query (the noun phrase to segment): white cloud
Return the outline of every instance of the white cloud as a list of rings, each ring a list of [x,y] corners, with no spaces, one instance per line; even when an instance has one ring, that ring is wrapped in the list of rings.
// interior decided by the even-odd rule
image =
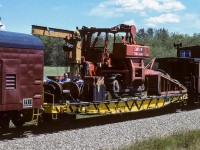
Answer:
[[[147,25],[149,27],[155,27],[160,24],[169,23],[179,23],[180,21],[180,20],[179,16],[175,15],[170,13],[171,14],[163,14],[159,16],[153,17],[149,17],[151,18],[146,19]]]
[[[143,0],[142,3],[144,6],[144,8],[160,12],[169,12],[182,10],[186,8],[180,1],[174,0]]]
[[[95,16],[110,17],[118,17],[123,15],[118,11],[117,10],[116,8],[113,0],[108,0],[110,1],[103,2],[101,3],[97,6],[93,8],[92,9],[89,14]]]
[[[182,10],[186,8],[180,1],[174,0],[117,0],[117,4],[121,9],[123,11],[140,11],[152,10],[160,12],[168,12]]]
[[[179,0],[110,0],[102,2],[97,6],[96,6],[91,10],[90,15],[98,15],[106,17],[121,16],[126,12],[130,13],[139,12],[139,14],[143,16],[146,15],[147,15],[146,11],[165,12],[170,12],[182,10],[186,8]]]
[[[134,19],[133,19],[126,21],[122,24],[132,25],[136,25],[136,21],[135,23]]]

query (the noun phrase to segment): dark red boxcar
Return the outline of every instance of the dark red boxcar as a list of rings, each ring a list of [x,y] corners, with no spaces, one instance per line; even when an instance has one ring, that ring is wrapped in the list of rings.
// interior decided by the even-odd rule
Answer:
[[[0,31],[0,71],[1,69],[0,76],[0,111],[17,110],[37,108],[42,108],[43,78],[43,63],[44,47],[42,42],[38,38],[31,35],[11,32]]]
[[[21,109],[28,108],[37,108],[41,107],[42,103],[43,79],[43,65],[44,59],[43,61],[44,48],[42,42],[37,38],[31,35],[7,32],[0,32],[0,71],[1,69],[0,78],[0,111],[11,110]]]

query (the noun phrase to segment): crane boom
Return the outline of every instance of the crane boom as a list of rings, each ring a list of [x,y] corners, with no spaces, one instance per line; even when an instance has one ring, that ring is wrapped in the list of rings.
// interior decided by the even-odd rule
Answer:
[[[42,26],[32,25],[32,34],[35,35],[42,35],[49,36],[53,37],[64,38],[69,35],[71,36],[73,35],[73,31],[61,29],[53,28]]]
[[[54,28],[42,26],[34,25],[32,25],[32,34],[35,35],[40,35],[52,37],[62,38],[64,39],[69,36],[69,37],[73,38],[74,37],[74,31],[67,30]],[[81,62],[81,41],[76,41],[78,40],[73,39],[74,41],[74,48],[70,51],[66,53],[67,55],[70,67],[70,76],[75,75],[75,76],[79,73],[78,66]]]

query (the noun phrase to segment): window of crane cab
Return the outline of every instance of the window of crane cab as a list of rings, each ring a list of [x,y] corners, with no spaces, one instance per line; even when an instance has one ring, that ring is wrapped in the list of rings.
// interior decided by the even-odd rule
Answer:
[[[191,51],[189,50],[181,50],[180,53],[180,57],[185,58],[190,58],[191,56]]]
[[[106,32],[100,32],[98,35],[98,32],[96,32],[92,34],[92,36],[90,40],[91,40],[90,43],[90,49],[92,49],[98,51],[103,51],[106,43],[107,45],[108,50],[111,50],[112,52],[113,46],[112,44],[114,43],[114,37],[113,33],[109,33],[107,39],[106,36]]]

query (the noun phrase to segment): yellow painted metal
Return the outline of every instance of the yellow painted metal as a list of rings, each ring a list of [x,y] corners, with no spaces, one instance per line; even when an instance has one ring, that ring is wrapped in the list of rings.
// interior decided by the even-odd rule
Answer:
[[[54,28],[50,27],[40,26],[36,25],[32,25],[32,34],[35,35],[41,35],[60,38],[65,38],[67,36],[72,37],[73,41],[74,49],[73,47],[72,52],[70,52],[72,56],[73,57],[69,59],[70,69],[70,76],[77,76],[79,73],[79,67],[78,67],[81,62],[81,41],[76,38],[76,36],[74,36],[74,31],[67,30]]]
[[[156,96],[149,97],[145,98],[140,98],[136,97],[130,98],[123,98],[119,100],[102,102],[103,103],[87,103],[87,102],[59,104],[48,103],[44,104],[45,113],[51,113],[49,114],[60,113],[68,113],[95,114],[117,114],[122,113],[135,112],[153,109],[158,109],[169,105],[175,102],[183,102],[188,99],[187,94],[176,94],[176,95]]]
[[[32,122],[36,125],[38,125],[39,117],[41,114],[39,109],[38,108],[34,108],[36,109],[33,109],[32,118]]]
[[[32,34],[35,35],[43,35],[48,36],[61,38],[65,38],[67,36],[71,36],[72,38],[73,32],[74,31],[60,29],[47,27],[42,26],[32,25]]]

